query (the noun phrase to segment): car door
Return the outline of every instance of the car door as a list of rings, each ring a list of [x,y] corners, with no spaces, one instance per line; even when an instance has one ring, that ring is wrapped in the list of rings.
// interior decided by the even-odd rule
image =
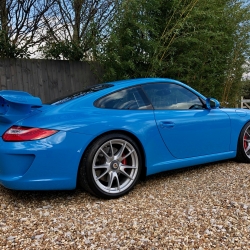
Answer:
[[[229,151],[230,139],[230,120],[227,114],[220,109],[206,109],[205,106],[199,97],[188,89],[180,85],[172,83],[155,83],[142,86],[144,90],[154,107],[155,119],[162,138],[166,146],[173,156],[180,159],[207,155],[220,153]]]

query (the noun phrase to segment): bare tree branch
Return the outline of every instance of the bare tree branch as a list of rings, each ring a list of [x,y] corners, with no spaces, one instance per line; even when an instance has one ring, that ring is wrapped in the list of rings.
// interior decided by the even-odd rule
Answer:
[[[9,42],[6,43],[6,51],[8,46],[12,48],[16,48],[18,50],[27,51],[28,48],[33,46],[41,41],[40,35],[44,32],[40,31],[43,30],[45,26],[42,19],[46,12],[49,10],[56,0],[0,0],[0,27],[1,37],[5,36],[5,40]],[[10,57],[14,55],[12,54]]]
[[[62,45],[64,46],[62,50],[65,50],[65,45],[70,51],[70,47],[74,47],[76,51],[71,51],[74,54],[77,50],[79,54],[75,56],[75,60],[84,59],[83,56],[87,57],[91,50],[98,46],[101,40],[105,38],[108,34],[107,25],[113,18],[118,0],[56,0],[56,1],[52,8],[43,18],[46,25],[47,35],[45,38],[46,44],[46,48],[51,48],[53,51],[57,43],[59,47]],[[51,16],[57,17],[51,20]],[[65,55],[63,55],[64,59]]]

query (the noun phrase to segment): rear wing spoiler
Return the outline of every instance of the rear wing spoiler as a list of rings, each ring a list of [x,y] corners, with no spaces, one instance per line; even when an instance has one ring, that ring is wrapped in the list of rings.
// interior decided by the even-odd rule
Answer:
[[[8,123],[12,123],[23,118],[31,112],[32,105],[33,106],[38,107],[42,106],[42,102],[40,98],[36,97],[33,96],[26,92],[21,91],[3,90],[1,91],[0,92],[0,122]]]

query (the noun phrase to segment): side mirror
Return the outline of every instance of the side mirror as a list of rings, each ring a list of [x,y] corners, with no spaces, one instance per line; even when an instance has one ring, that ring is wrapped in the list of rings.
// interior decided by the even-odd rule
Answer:
[[[207,98],[206,101],[206,105],[207,109],[215,109],[220,107],[220,102],[213,98]]]

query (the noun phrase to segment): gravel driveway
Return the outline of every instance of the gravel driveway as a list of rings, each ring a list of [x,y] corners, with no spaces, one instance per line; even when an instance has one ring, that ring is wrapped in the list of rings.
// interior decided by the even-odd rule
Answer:
[[[145,181],[138,184],[133,191],[124,197],[114,200],[104,200],[98,199],[78,189],[74,191],[48,192],[32,192],[10,191],[0,186],[0,249],[134,249],[250,249],[250,165],[233,162],[223,162],[214,164],[165,173],[149,177]]]

